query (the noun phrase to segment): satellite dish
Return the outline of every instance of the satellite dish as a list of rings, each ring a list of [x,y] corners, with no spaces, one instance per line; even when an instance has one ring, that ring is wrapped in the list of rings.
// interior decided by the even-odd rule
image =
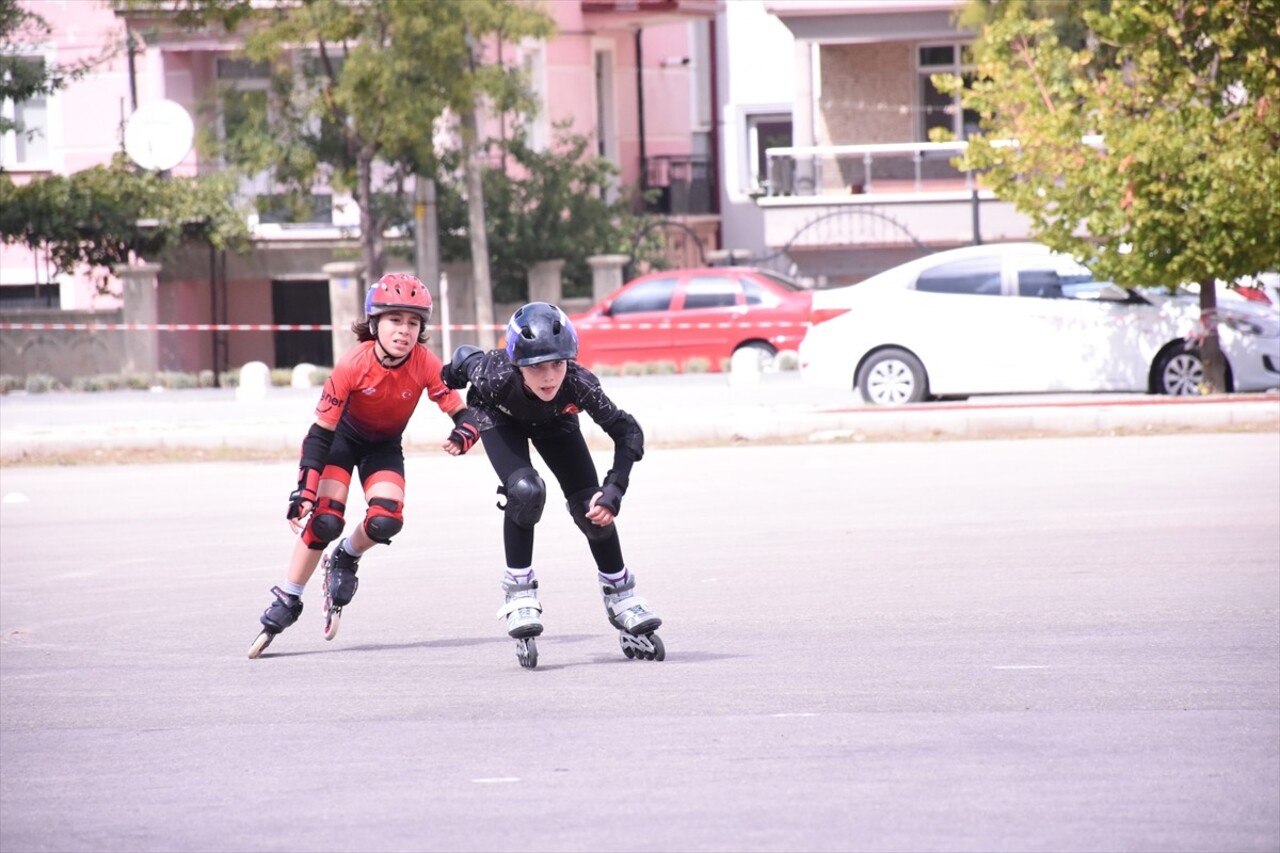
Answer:
[[[187,155],[191,149],[194,137],[194,124],[188,111],[175,101],[163,99],[146,103],[133,113],[126,125],[124,141],[126,153],[141,168],[150,170],[167,171],[178,165]]]

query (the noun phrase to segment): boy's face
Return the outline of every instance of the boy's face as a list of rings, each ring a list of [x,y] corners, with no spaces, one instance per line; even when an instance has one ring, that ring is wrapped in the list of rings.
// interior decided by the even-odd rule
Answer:
[[[417,343],[422,324],[421,318],[417,313],[409,311],[389,311],[377,316],[377,340],[391,358],[401,358],[408,354]]]
[[[525,386],[538,398],[548,402],[554,399],[561,387],[567,372],[567,362],[562,360],[544,362],[530,366],[519,367]]]

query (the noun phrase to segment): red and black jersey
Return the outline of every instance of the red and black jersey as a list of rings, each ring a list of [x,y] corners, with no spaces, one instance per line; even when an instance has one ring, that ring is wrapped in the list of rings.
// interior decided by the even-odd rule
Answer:
[[[327,380],[315,412],[318,421],[336,424],[362,440],[376,442],[401,437],[424,391],[446,413],[461,406],[461,399],[457,392],[445,386],[441,378],[442,362],[425,346],[415,345],[406,360],[392,367],[383,367],[374,351],[375,341],[365,341],[343,356]]]

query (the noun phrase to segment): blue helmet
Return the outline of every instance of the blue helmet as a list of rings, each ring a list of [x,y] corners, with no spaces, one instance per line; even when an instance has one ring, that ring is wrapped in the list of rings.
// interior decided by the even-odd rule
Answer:
[[[506,353],[510,362],[516,366],[528,366],[548,361],[567,360],[574,358],[578,351],[578,340],[576,332],[567,316],[559,307],[543,302],[533,302],[520,307],[512,316],[506,327]]]

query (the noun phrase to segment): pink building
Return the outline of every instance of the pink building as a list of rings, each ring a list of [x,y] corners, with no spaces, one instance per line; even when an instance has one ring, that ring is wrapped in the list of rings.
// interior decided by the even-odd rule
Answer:
[[[97,293],[86,277],[51,275],[42,260],[20,247],[0,246],[0,319],[10,326],[42,316],[100,322],[123,318],[131,322],[209,325],[334,325],[342,328],[331,339],[323,333],[270,330],[157,331],[146,346],[121,345],[119,338],[143,333],[0,330],[1,373],[22,374],[40,370],[64,376],[119,371],[108,363],[119,350],[125,363],[139,370],[224,371],[256,359],[275,366],[330,362],[347,317],[361,308],[358,272],[342,260],[352,256],[354,206],[318,187],[318,221],[300,225],[256,221],[253,250],[241,257],[194,246],[165,259],[149,280],[112,282],[125,299]],[[624,184],[644,182],[663,191],[659,211],[682,224],[679,235],[696,235],[702,251],[718,245],[714,105],[716,101],[713,20],[724,0],[551,0],[542,5],[557,20],[558,35],[546,41],[490,46],[490,56],[528,67],[545,107],[534,123],[534,143],[548,144],[553,122],[570,119],[576,132],[594,137],[600,153],[618,163]],[[24,0],[23,5],[53,25],[51,42],[24,46],[32,61],[66,63],[114,51],[93,73],[47,99],[2,106],[38,134],[29,141],[11,133],[0,139],[0,166],[18,183],[49,174],[67,174],[106,162],[124,146],[129,119],[140,110],[147,116],[158,102],[172,101],[186,109],[197,132],[210,122],[198,108],[218,86],[250,92],[267,84],[251,65],[236,55],[237,40],[219,31],[189,33],[160,18],[118,12],[111,0]],[[449,308],[455,324],[467,322],[466,266],[450,267]],[[192,149],[175,157],[172,174],[193,175],[222,168]],[[495,118],[486,129],[491,136],[505,131]],[[171,126],[159,135],[166,146],[174,144]],[[247,181],[246,195],[262,189]]]

